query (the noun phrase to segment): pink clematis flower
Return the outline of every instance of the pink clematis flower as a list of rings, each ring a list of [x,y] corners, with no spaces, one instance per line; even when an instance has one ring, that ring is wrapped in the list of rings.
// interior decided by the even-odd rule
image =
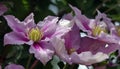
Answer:
[[[50,43],[51,38],[52,38],[56,36],[60,36],[65,34],[63,33],[66,33],[69,29],[70,28],[60,26],[57,24],[58,18],[58,17],[49,16],[47,17],[42,21],[41,21],[37,24],[34,23],[33,15],[34,17],[33,13],[29,15],[24,21],[20,22],[18,19],[11,15],[4,16],[8,23],[8,24],[13,31],[9,33],[7,33],[4,37],[4,45],[11,44],[26,44],[31,45],[29,51],[29,52],[34,54],[37,59],[41,61],[44,65],[51,59],[54,53],[54,48],[52,46],[51,41]]]
[[[5,69],[25,69],[23,66],[15,64],[10,64],[6,66]]]
[[[66,20],[67,22],[67,20],[72,21],[66,26],[70,26],[72,27],[70,31],[63,36],[61,37],[63,38],[55,37],[52,39],[52,43],[55,49],[56,54],[64,61],[70,64],[74,63],[79,64],[90,65],[96,63],[101,62],[107,59],[108,59],[110,54],[118,49],[119,49],[119,45],[118,44],[114,44],[105,42],[95,39],[87,37],[81,37],[80,34],[80,30],[78,26],[76,24],[74,18],[71,14],[67,14],[69,15],[65,15],[64,17]]]
[[[64,61],[68,62],[70,64],[75,63],[79,64],[90,65],[96,63],[101,62],[109,58],[110,53],[114,52],[115,51],[119,48],[119,45],[112,44],[108,44],[104,42],[94,39],[86,37],[80,37],[79,30],[77,27],[78,26],[74,26],[70,32],[64,36],[64,38],[62,39],[58,37],[56,37],[51,41],[54,42],[53,45],[55,49],[57,55]],[[117,47],[114,47],[115,46]]]
[[[0,16],[6,12],[8,8],[4,5],[5,4],[0,3]]]
[[[71,6],[71,7],[75,13],[75,17],[74,15],[75,19],[75,21],[77,25],[82,31],[87,33],[87,37],[100,40],[105,42],[112,43],[118,43],[118,41],[119,39],[114,38],[113,33],[112,35],[114,28],[115,30],[114,24],[110,21],[112,20],[105,15],[107,14],[101,13],[98,11],[98,14],[95,19],[90,19],[83,15],[82,14],[80,10],[75,7]]]

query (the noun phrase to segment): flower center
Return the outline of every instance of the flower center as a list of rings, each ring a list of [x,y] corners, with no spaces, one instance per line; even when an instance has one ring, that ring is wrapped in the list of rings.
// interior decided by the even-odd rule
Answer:
[[[120,35],[120,26],[116,26],[116,30],[119,37]]]
[[[72,48],[68,50],[68,54],[71,54],[76,51],[74,48]]]
[[[92,31],[93,36],[97,36],[98,35],[102,32],[108,33],[107,32],[107,30],[106,29],[99,26],[98,26],[94,27],[94,29]]]
[[[28,33],[28,35],[29,39],[34,41],[35,42],[39,41],[39,39],[40,41],[43,36],[43,34],[41,30],[37,27],[36,28],[32,28]]]

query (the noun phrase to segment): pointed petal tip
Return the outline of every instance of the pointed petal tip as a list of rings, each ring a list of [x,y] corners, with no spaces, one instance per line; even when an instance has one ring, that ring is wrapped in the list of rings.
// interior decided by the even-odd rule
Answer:
[[[71,7],[74,7],[70,4],[67,4]]]
[[[10,15],[5,15],[3,16],[5,19],[12,18],[16,18],[14,16]]]
[[[3,3],[0,3],[0,16],[4,14],[8,9]]]
[[[31,11],[30,16],[33,16],[34,18],[34,13],[32,12]]]
[[[75,14],[79,14],[77,13],[81,14],[81,10],[80,10],[76,7],[69,4],[69,5],[71,8],[75,13]]]
[[[98,15],[101,16],[106,16],[106,14],[101,12],[99,11],[101,10],[96,9]]]

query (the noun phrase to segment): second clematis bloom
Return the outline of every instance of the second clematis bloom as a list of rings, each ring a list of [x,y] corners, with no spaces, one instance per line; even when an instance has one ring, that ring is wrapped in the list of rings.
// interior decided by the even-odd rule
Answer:
[[[112,23],[110,18],[108,18],[106,14],[102,13],[101,14],[98,10],[98,14],[95,19],[90,19],[83,15],[80,10],[75,7],[71,6],[71,7],[75,13],[75,17],[74,15],[75,19],[75,21],[77,25],[80,29],[81,31],[82,29],[82,31],[87,33],[87,37],[100,40],[105,42],[112,43],[120,43],[120,41],[117,41],[120,39],[116,39],[113,34],[112,35],[114,28],[115,30],[114,24]]]
[[[54,55],[54,48],[52,46],[51,41],[50,43],[51,38],[52,38],[56,36],[60,36],[65,34],[63,33],[65,33],[70,29],[66,27],[62,27],[57,24],[58,20],[58,17],[49,16],[47,17],[42,21],[41,21],[37,24],[34,23],[34,21],[33,16],[34,16],[32,12],[27,18],[23,21],[22,22],[18,20],[18,19],[11,15],[8,15],[4,16],[7,21],[8,24],[13,31],[9,33],[7,33],[4,37],[4,45],[11,44],[26,44],[30,45],[30,47],[29,52],[34,54],[37,59],[41,61],[44,65],[51,59],[52,59],[53,53]]]
[[[62,39],[58,37],[56,37],[52,39],[53,45],[55,49],[56,53],[60,58],[61,59],[66,62],[70,64],[74,63],[77,64],[90,65],[96,63],[101,62],[109,58],[109,56],[112,52],[116,51],[119,47],[119,45],[115,44],[110,44],[94,39],[86,37],[80,37],[80,34],[79,29],[75,24],[71,30],[70,32],[65,35],[64,35]]]
[[[61,37],[63,38],[55,37],[52,39],[52,43],[55,49],[56,53],[60,59],[61,59],[66,62],[70,64],[74,63],[77,64],[90,65],[92,64],[101,62],[109,58],[109,55],[113,52],[120,48],[118,44],[116,44],[104,42],[100,40],[95,39],[87,37],[81,37],[80,33],[81,33],[79,28],[76,24],[74,18],[71,14],[67,14],[69,15],[65,15],[64,18],[67,20],[63,20],[67,22],[67,21],[71,21],[67,24],[67,26],[71,26],[72,27],[70,31],[64,35]],[[64,26],[66,26],[65,23]]]

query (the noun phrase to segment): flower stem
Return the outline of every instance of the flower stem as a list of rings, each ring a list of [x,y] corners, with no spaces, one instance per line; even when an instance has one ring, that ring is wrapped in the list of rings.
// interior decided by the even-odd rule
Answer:
[[[30,55],[28,61],[27,62],[26,69],[29,69],[29,67],[32,57],[32,55]]]
[[[30,68],[30,69],[34,69],[34,68],[38,62],[40,60],[35,60],[31,67]]]
[[[66,63],[63,68],[64,69],[68,69],[69,65],[70,64]]]
[[[63,68],[64,69],[78,69],[78,66],[80,65],[76,64],[71,64],[71,65],[67,63],[66,63]]]

